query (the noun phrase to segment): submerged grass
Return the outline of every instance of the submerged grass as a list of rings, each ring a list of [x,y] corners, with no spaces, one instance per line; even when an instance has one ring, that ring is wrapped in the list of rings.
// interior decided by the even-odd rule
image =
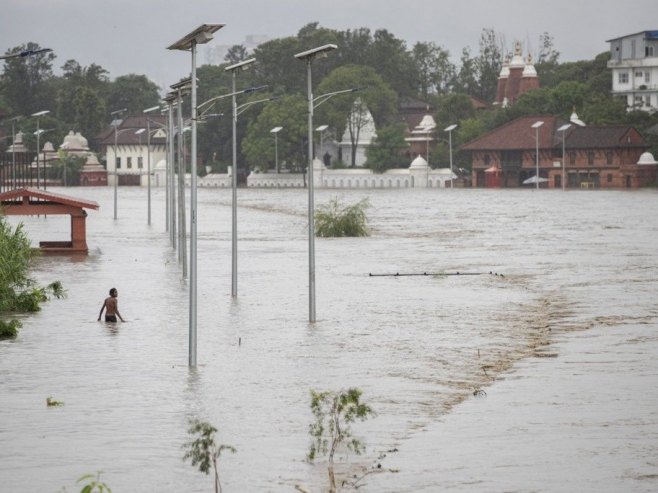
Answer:
[[[365,211],[370,205],[369,200],[366,198],[355,204],[343,207],[337,198],[333,198],[326,204],[320,207],[315,214],[315,234],[319,237],[357,237],[368,236],[367,219]]]

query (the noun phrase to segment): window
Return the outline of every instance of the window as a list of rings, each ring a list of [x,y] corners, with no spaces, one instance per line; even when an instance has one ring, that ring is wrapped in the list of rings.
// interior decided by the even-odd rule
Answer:
[[[143,157],[139,156],[141,157],[138,157],[138,168],[141,169],[143,168]]]
[[[116,169],[122,168],[121,167],[121,157],[116,157],[115,160],[115,165]]]
[[[651,73],[650,71],[646,71],[644,74],[644,80],[647,84],[651,82]]]
[[[635,77],[638,78],[642,78],[644,75],[645,74],[641,71],[637,71],[639,72],[635,72]]]
[[[127,168],[130,169],[132,168],[132,157],[127,157]]]
[[[612,174],[607,174],[607,182],[610,183],[612,182]]]
[[[609,152],[606,152],[606,161],[608,165],[612,165],[613,163],[613,154],[611,151],[607,151]]]
[[[491,159],[489,154],[485,154],[484,159],[484,163],[487,168],[490,164]]]
[[[646,46],[645,49],[645,56],[648,57],[653,57],[654,55],[654,47],[652,46]]]
[[[621,84],[627,84],[629,81],[629,76],[628,72],[619,72],[618,75],[618,82]]]
[[[587,156],[588,163],[589,165],[593,165],[594,163],[594,152],[590,151],[588,151]]]
[[[570,152],[568,153],[569,159],[569,164],[571,165],[575,165],[576,163],[576,156],[575,152]]]

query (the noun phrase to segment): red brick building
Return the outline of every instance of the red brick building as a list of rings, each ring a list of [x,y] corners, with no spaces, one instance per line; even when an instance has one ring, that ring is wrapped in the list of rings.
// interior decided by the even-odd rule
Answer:
[[[472,182],[474,187],[503,187],[510,188],[523,186],[523,182],[535,176],[537,164],[535,149],[539,149],[539,178],[547,180],[539,185],[544,188],[561,188],[564,178],[566,188],[635,188],[656,182],[656,162],[650,154],[643,154],[650,147],[635,128],[626,125],[580,126],[573,124],[563,132],[557,129],[570,122],[558,117],[547,115],[522,117],[507,123],[462,146],[460,150],[470,152],[472,164]],[[563,137],[565,153],[564,170],[562,164]],[[542,125],[536,128],[532,125],[541,121]]]

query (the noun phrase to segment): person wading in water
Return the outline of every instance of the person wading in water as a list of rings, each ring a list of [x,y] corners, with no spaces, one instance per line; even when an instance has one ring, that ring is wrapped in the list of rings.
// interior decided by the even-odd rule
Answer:
[[[106,310],[105,315],[105,322],[117,322],[117,316],[124,323],[124,319],[122,318],[118,309],[118,299],[117,301],[118,292],[116,288],[112,288],[109,292],[110,296],[105,299],[102,307],[99,314],[98,321],[100,321],[102,316],[103,310]]]

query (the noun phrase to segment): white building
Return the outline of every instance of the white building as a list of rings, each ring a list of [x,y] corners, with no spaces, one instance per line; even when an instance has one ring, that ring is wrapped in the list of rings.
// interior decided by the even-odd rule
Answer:
[[[376,129],[373,117],[366,105],[361,98],[357,98],[354,102],[346,123],[346,128],[341,141],[339,144],[341,150],[342,160],[346,165],[351,166],[352,162],[352,141],[354,140],[356,149],[355,162],[355,167],[362,167],[366,161],[366,150],[377,136]]]
[[[148,166],[150,158],[151,174],[158,162],[166,159],[166,140],[165,117],[160,115],[129,116],[125,120],[116,122],[116,147],[114,127],[107,128],[99,137],[101,147],[105,152],[108,175],[108,185],[113,187],[116,174],[118,174],[120,185],[148,186]],[[149,127],[151,132],[150,143],[150,157],[148,144],[147,131]]]
[[[640,110],[653,112],[658,109],[658,30],[645,31],[608,40],[610,44],[611,58],[607,65],[612,71],[612,95],[621,99],[625,102],[629,110]]]

